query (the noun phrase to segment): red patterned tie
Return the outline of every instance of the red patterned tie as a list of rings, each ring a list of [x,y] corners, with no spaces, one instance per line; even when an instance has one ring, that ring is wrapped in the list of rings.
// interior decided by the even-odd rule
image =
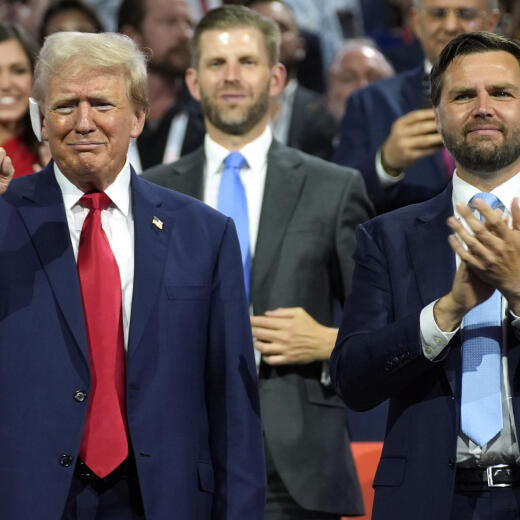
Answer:
[[[120,465],[128,455],[128,447],[125,402],[125,357],[122,321],[122,299],[119,269],[107,238],[101,223],[101,211],[107,208],[111,201],[105,193],[90,193],[81,197],[80,204],[90,209],[82,228],[79,247],[77,264],[81,289],[89,349],[91,380],[91,392],[85,427],[79,453],[81,458],[90,469],[100,477],[104,477]]]

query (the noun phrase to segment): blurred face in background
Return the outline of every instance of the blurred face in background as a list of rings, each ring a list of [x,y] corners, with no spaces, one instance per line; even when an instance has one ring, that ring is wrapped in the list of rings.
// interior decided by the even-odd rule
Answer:
[[[494,31],[499,18],[499,11],[489,11],[488,0],[420,0],[411,12],[414,31],[420,41],[427,59],[433,64],[437,59],[445,45],[455,37],[464,33],[476,31]]]
[[[92,33],[97,32],[97,28],[86,14],[79,10],[75,9],[71,9],[63,11],[57,13],[48,20],[43,32],[45,36],[58,32],[65,31],[87,32]]]
[[[266,17],[274,20],[279,26],[281,38],[280,43],[280,60],[287,69],[289,76],[293,76],[296,72],[299,64],[305,57],[305,43],[299,32],[298,26],[290,9],[282,3],[265,1],[257,1],[250,4],[250,8]]]
[[[191,63],[191,53],[190,44],[193,34],[193,26],[189,8],[185,0],[146,0],[146,13],[139,30],[131,35],[141,48],[148,48],[152,51],[150,64],[151,68],[173,76],[183,75]]]
[[[327,109],[338,121],[343,117],[347,100],[352,93],[374,81],[386,78],[394,74],[393,68],[385,58],[380,51],[368,45],[360,45],[347,50],[336,57],[330,68],[326,98]]]
[[[28,100],[31,90],[33,77],[31,64],[21,44],[15,39],[0,41],[0,124],[5,125],[14,125],[19,122],[28,110]]]

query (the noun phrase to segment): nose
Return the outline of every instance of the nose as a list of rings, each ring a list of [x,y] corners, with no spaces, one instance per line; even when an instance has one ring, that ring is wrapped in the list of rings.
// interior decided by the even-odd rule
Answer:
[[[95,130],[95,124],[93,118],[93,109],[88,102],[80,102],[77,108],[77,116],[76,120],[75,131],[80,134],[87,134]]]
[[[227,63],[226,68],[225,66],[224,77],[225,81],[230,82],[235,82],[239,80],[240,74],[239,72],[240,68],[238,64],[236,63]]]
[[[444,30],[448,33],[453,34],[457,34],[462,31],[460,20],[456,13],[454,9],[449,9],[447,14],[443,22]]]
[[[10,88],[11,84],[11,75],[6,71],[1,71],[0,74],[0,88],[2,89],[6,89]]]
[[[493,109],[491,101],[491,97],[487,91],[479,92],[476,98],[475,115],[477,117],[489,117],[493,115]]]

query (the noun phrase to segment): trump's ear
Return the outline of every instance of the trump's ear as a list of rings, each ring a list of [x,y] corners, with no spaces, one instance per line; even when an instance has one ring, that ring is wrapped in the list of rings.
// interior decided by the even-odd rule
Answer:
[[[35,99],[29,96],[29,112],[31,123],[32,129],[35,135],[39,142],[42,142],[42,126],[39,106]]]

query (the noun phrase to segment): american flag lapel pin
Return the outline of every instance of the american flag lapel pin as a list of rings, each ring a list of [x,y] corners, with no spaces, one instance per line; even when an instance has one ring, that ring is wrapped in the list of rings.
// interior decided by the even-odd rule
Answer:
[[[163,221],[158,218],[159,217],[154,216],[152,220],[152,224],[158,228],[160,230],[162,230],[164,225]]]

